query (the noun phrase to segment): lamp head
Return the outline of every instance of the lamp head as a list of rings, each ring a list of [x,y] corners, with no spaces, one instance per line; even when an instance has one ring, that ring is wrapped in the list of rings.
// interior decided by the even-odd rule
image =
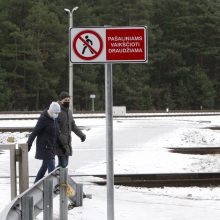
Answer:
[[[73,12],[77,10],[78,10],[79,7],[77,6],[73,8],[72,11]]]
[[[70,10],[66,8],[63,10],[68,13],[70,13]]]

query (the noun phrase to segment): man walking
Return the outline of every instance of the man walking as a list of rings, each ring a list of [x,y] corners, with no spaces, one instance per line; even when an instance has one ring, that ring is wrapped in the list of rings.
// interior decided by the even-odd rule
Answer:
[[[71,131],[73,131],[81,140],[83,143],[86,139],[86,136],[76,125],[72,115],[72,111],[69,109],[70,101],[70,97],[68,93],[69,92],[62,91],[59,96],[59,99],[58,104],[59,102],[61,108],[61,112],[58,117],[58,119],[57,119],[60,131],[57,149],[56,153],[58,157],[58,167],[62,167],[63,168],[67,167],[69,160],[69,156],[72,156],[71,135]]]

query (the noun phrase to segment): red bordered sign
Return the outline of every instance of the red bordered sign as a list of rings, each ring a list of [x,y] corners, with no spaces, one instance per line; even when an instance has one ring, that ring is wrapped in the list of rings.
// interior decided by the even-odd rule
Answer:
[[[72,28],[70,34],[71,42],[70,55],[70,59],[72,63],[105,63],[109,62],[114,63],[146,63],[148,60],[148,50],[147,31],[147,27],[143,26],[144,27],[118,27],[98,28]]]

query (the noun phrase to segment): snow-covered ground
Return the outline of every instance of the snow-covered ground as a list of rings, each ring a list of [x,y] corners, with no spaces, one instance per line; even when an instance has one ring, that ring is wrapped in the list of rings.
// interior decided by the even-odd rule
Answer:
[[[216,130],[212,130],[207,127],[220,126],[220,116],[205,116],[167,117],[161,118],[157,117],[143,118],[120,118],[114,119],[114,172],[118,174],[127,173],[157,173],[180,172],[218,172],[220,168],[220,155],[192,155],[171,153],[168,148],[173,147],[220,147],[220,131]],[[176,188],[172,187],[156,188],[139,188],[133,187],[115,186],[114,194],[115,198],[115,220],[145,220],[149,219],[162,220],[192,220],[197,219],[204,220],[212,219],[216,220],[220,218],[220,187],[212,187],[202,188],[198,187]],[[78,137],[73,134],[73,142],[74,154],[69,163],[69,174],[106,174],[105,118],[95,119],[87,118],[85,119],[76,119],[76,124],[85,127],[84,132],[87,136],[86,142],[81,143]],[[84,185],[84,191],[93,195],[92,199],[84,199],[84,205],[69,211],[69,219],[84,220],[103,220],[107,219],[106,197],[106,186],[98,186],[90,184],[87,181]],[[10,184],[8,178],[1,178],[9,175],[9,157],[8,152],[4,152],[0,157],[0,191],[1,189],[0,212],[10,200]],[[30,176],[35,175],[40,165],[40,161],[34,159],[35,150],[34,145],[29,154],[29,172]],[[0,126],[22,126],[30,126],[35,124],[37,120],[20,120],[18,121],[0,121]],[[13,135],[16,141],[20,143],[27,141],[27,133],[14,133]],[[0,134],[0,143],[5,143],[7,139],[12,134]],[[33,178],[30,178],[30,185],[33,185]],[[58,219],[58,213],[55,213],[54,219]],[[37,219],[42,219],[42,214]]]

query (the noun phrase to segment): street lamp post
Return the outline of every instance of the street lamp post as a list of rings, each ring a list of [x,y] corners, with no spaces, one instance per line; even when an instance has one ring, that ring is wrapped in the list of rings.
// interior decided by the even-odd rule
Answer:
[[[69,14],[69,94],[71,98],[70,101],[70,108],[73,112],[73,65],[71,61],[70,60],[70,54],[71,44],[70,31],[73,26],[73,12],[77,10],[79,7],[77,6],[73,8],[72,11],[68,9],[65,8],[64,10]]]

